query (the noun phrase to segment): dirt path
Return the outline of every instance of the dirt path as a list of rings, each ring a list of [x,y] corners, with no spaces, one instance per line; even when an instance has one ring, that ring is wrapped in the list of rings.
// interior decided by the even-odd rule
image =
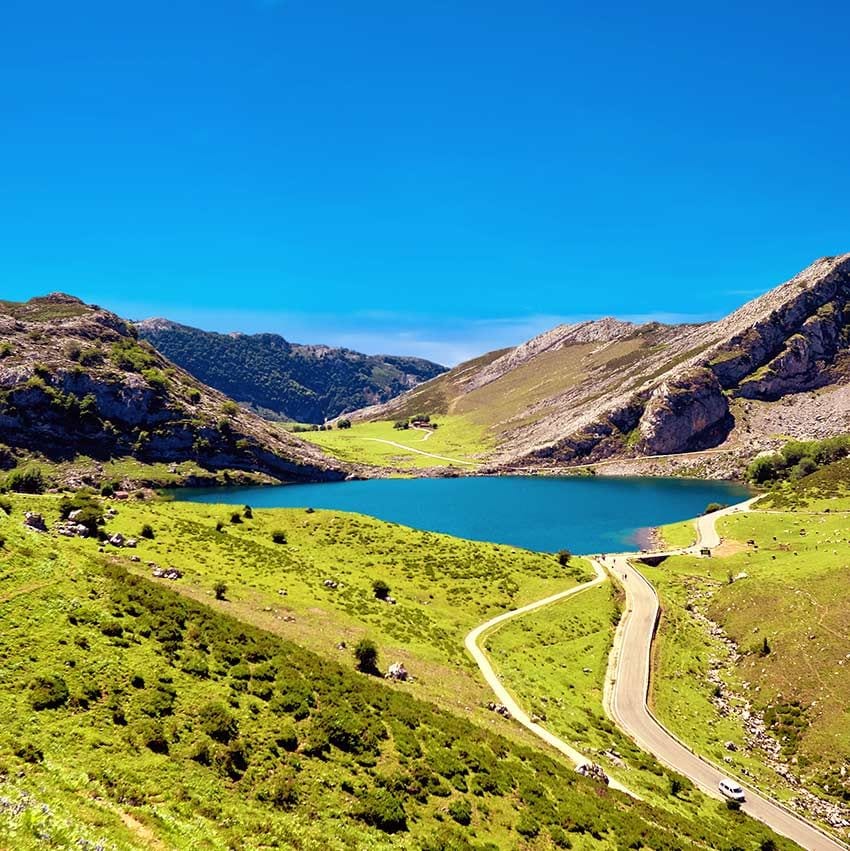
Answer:
[[[396,442],[378,438],[367,438],[365,437],[361,439],[384,444],[389,445],[407,452],[413,453],[455,464],[477,466],[479,462],[463,460],[439,455],[431,453],[401,444]]]
[[[498,677],[480,643],[483,635],[506,621],[572,596],[607,581],[607,575],[599,563],[593,560],[595,576],[592,580],[497,616],[473,629],[466,637],[465,644],[466,648],[478,666],[488,684],[498,699],[509,711],[514,719],[533,733],[566,756],[578,767],[593,762],[573,747],[531,719],[506,688]],[[610,787],[631,794],[625,787],[611,779]]]

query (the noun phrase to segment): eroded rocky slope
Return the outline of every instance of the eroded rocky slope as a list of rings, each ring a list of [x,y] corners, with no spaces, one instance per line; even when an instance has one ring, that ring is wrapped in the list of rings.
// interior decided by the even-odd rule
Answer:
[[[12,448],[40,453],[50,459],[67,460],[82,454],[101,459],[128,455],[149,462],[178,462],[192,458],[208,469],[232,469],[263,473],[282,480],[343,478],[347,471],[316,449],[257,417],[172,364],[148,344],[138,340],[132,326],[114,314],[60,293],[22,303],[0,302],[0,442]]]
[[[846,399],[847,377],[850,372],[850,254],[820,259],[794,278],[716,322],[697,325],[634,324],[611,319],[560,326],[516,348],[471,365],[463,365],[382,407],[362,412],[368,418],[389,417],[435,400],[437,410],[423,412],[462,414],[487,427],[496,435],[498,447],[491,460],[495,466],[546,466],[663,455],[723,447],[752,454],[770,443],[773,435],[820,436],[850,430]]]

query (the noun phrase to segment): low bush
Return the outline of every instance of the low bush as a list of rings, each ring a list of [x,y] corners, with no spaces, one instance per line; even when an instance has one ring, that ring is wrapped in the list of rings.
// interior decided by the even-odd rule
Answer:
[[[33,465],[11,471],[6,478],[5,485],[7,489],[17,493],[40,494],[44,492],[46,485],[44,475],[40,467]]]
[[[69,689],[64,679],[59,676],[54,675],[50,676],[38,676],[29,683],[29,697],[32,707],[37,710],[56,708],[67,702],[69,695]]]

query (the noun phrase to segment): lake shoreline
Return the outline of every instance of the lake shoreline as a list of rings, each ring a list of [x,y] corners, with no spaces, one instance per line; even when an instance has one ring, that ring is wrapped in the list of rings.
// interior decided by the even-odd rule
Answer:
[[[171,491],[175,500],[224,505],[250,505],[254,508],[306,508],[354,512],[417,529],[478,541],[516,546],[538,552],[556,552],[565,548],[577,554],[620,551],[651,546],[653,528],[702,514],[708,502],[738,502],[752,494],[738,483],[660,477],[532,476],[493,476],[431,477],[355,480],[317,484],[225,488]]]

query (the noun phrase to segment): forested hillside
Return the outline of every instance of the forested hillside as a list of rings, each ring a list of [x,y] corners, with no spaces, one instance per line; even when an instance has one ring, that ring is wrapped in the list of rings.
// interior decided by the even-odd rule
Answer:
[[[294,344],[275,334],[223,334],[205,331],[161,319],[152,319],[138,323],[139,334],[167,357],[204,382],[264,415],[298,422],[321,423],[342,413],[389,400],[420,383],[444,372],[444,367],[420,358],[382,355],[372,356],[342,348]]]

